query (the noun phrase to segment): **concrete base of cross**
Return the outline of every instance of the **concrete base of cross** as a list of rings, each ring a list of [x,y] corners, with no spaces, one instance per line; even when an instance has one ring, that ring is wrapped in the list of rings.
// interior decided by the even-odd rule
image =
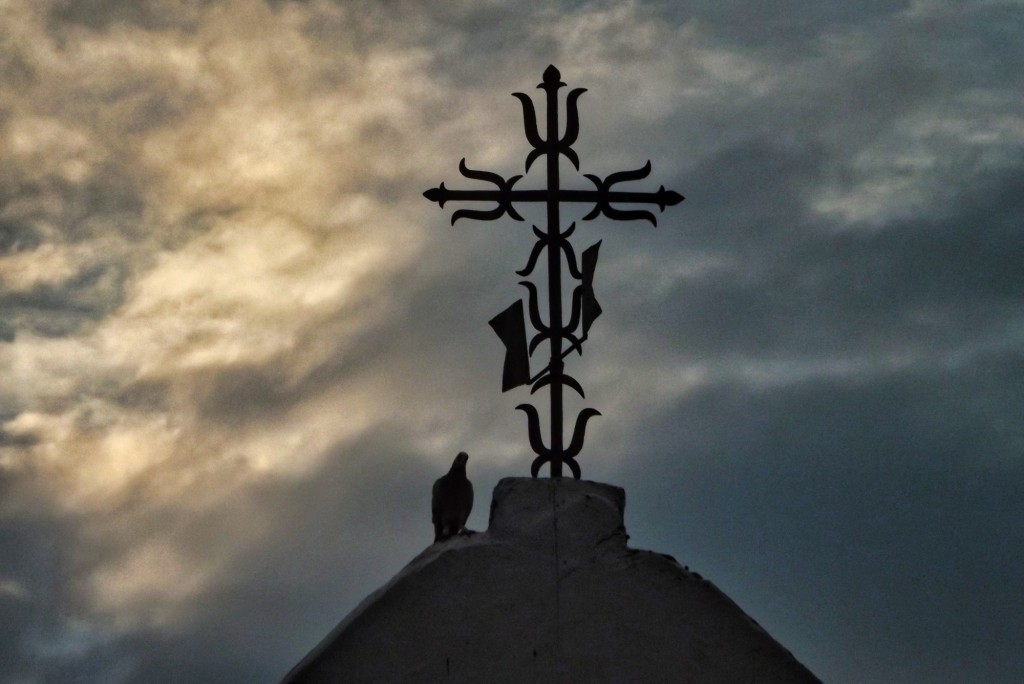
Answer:
[[[627,548],[623,517],[625,494],[621,488],[599,483],[566,479],[506,478],[494,490],[488,531],[432,544],[384,586],[367,598],[283,680],[287,684],[324,684],[330,682],[601,682],[780,683],[819,682],[813,675],[719,589],[666,555]]]

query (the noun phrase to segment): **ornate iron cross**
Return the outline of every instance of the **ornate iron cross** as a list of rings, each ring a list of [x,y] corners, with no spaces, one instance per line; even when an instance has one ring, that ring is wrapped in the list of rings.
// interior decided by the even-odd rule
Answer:
[[[494,190],[451,190],[442,183],[423,195],[443,208],[447,202],[496,202],[492,210],[459,209],[452,214],[452,225],[459,219],[497,220],[506,214],[515,220],[524,221],[514,205],[519,202],[545,203],[547,211],[547,233],[533,226],[537,241],[520,276],[528,277],[533,271],[542,252],[546,250],[548,271],[548,323],[540,316],[537,287],[529,281],[520,282],[528,291],[529,322],[537,331],[527,346],[524,311],[521,299],[488,322],[506,346],[502,391],[529,384],[533,393],[547,385],[550,393],[550,438],[546,446],[541,435],[539,413],[533,405],[522,403],[515,408],[526,412],[530,445],[537,455],[530,468],[534,478],[544,463],[550,463],[550,477],[561,477],[564,462],[577,480],[582,476],[576,458],[582,449],[587,421],[600,412],[587,407],[578,414],[570,443],[566,447],[563,434],[563,389],[566,385],[584,397],[580,383],[564,372],[564,358],[574,351],[581,353],[591,325],[601,311],[592,291],[600,240],[583,251],[579,265],[568,239],[576,227],[574,222],[564,231],[560,230],[560,205],[569,202],[593,204],[593,208],[582,220],[591,220],[602,215],[614,220],[646,219],[656,226],[655,214],[643,209],[619,210],[618,204],[656,204],[661,212],[685,199],[679,194],[659,186],[658,192],[632,192],[613,189],[618,183],[646,178],[652,169],[649,161],[640,169],[613,173],[603,179],[591,174],[583,174],[595,187],[592,191],[561,188],[558,157],[565,156],[579,171],[579,159],[572,147],[579,133],[577,101],[586,89],[576,87],[567,94],[565,131],[560,138],[558,90],[565,86],[556,67],[548,66],[538,87],[546,92],[546,139],[540,136],[533,101],[524,93],[512,93],[522,104],[526,137],[532,148],[525,161],[526,173],[539,157],[547,158],[547,187],[543,189],[514,189],[522,174],[506,179],[495,173],[470,169],[462,158],[458,169],[465,178],[493,183]],[[561,272],[563,253],[571,276],[580,283],[574,288],[569,322],[563,322]],[[536,374],[531,376],[529,358],[544,339],[550,342],[550,362]]]

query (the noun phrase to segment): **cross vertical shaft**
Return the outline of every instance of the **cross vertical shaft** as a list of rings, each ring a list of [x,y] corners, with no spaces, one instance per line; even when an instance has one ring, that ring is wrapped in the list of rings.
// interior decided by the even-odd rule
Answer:
[[[551,375],[550,392],[550,450],[557,455],[563,453],[563,399],[562,392],[564,363],[562,359],[562,343],[564,331],[562,316],[561,271],[562,250],[559,245],[561,240],[560,217],[560,203],[556,197],[560,188],[559,169],[559,145],[558,88],[563,85],[558,78],[549,79],[546,71],[544,83],[547,101],[546,153],[548,198],[547,203],[547,218],[549,293],[550,359],[549,371]],[[551,459],[550,464],[550,474],[552,478],[562,477],[562,459]]]

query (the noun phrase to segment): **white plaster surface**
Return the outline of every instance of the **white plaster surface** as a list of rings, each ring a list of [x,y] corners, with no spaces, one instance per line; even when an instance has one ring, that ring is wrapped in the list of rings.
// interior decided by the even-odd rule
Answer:
[[[283,684],[463,682],[468,683],[656,683],[727,684],[819,682],[817,678],[715,586],[665,555],[627,548],[623,522],[624,490],[610,485],[567,479],[505,478],[495,488],[488,531],[430,545],[389,582],[364,600],[283,679]]]

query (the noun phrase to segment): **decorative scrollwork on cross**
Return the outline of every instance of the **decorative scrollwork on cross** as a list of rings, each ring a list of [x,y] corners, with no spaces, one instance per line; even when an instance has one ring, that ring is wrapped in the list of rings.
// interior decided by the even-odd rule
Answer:
[[[618,191],[617,184],[645,179],[651,172],[651,162],[636,170],[614,172],[603,179],[593,174],[583,174],[596,187],[592,190],[565,189],[560,186],[559,157],[564,155],[578,172],[581,163],[573,147],[579,133],[578,100],[587,89],[577,87],[567,94],[565,131],[560,138],[558,90],[565,86],[556,67],[548,66],[538,87],[546,93],[546,138],[541,138],[534,102],[525,93],[513,93],[522,106],[526,138],[532,148],[525,160],[526,173],[537,159],[547,158],[547,187],[542,189],[515,189],[523,174],[506,179],[495,173],[470,169],[462,158],[458,169],[465,178],[493,184],[493,190],[452,190],[442,184],[425,192],[425,197],[443,208],[447,202],[495,202],[493,209],[457,209],[452,216],[452,224],[461,219],[494,220],[507,216],[517,221],[525,221],[514,206],[520,202],[544,203],[547,211],[547,232],[532,226],[537,239],[526,264],[517,274],[525,278],[532,274],[542,254],[546,252],[548,277],[547,321],[541,316],[537,287],[527,279],[520,283],[527,291],[527,309],[520,299],[489,322],[506,347],[501,391],[529,384],[532,394],[547,386],[550,393],[550,430],[547,444],[542,437],[539,411],[527,402],[515,407],[527,415],[529,442],[536,456],[530,468],[535,478],[544,464],[550,464],[550,477],[561,477],[564,463],[578,480],[582,475],[576,459],[582,449],[588,420],[600,412],[588,407],[578,413],[569,445],[564,444],[563,423],[563,387],[568,387],[584,397],[581,383],[564,371],[564,358],[574,351],[580,354],[592,323],[602,311],[594,295],[593,281],[601,240],[584,250],[578,262],[569,239],[577,225],[573,223],[561,230],[560,207],[564,202],[593,204],[582,220],[588,221],[603,216],[613,220],[646,220],[657,226],[655,214],[645,209],[619,209],[622,204],[655,205],[661,212],[685,199],[679,194],[661,187],[655,192]],[[579,282],[572,291],[569,321],[563,321],[561,281],[563,256],[571,278]],[[545,340],[550,346],[550,361],[539,373],[530,374],[530,357]],[[526,316],[536,332],[527,343]]]

